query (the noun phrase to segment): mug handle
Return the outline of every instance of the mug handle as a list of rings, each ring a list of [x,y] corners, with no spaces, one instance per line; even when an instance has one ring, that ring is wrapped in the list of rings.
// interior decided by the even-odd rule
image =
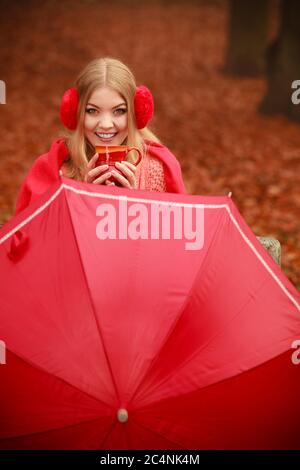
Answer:
[[[133,150],[137,151],[139,155],[138,160],[137,162],[133,163],[136,167],[139,164],[142,158],[142,155],[140,150],[136,147],[129,147],[127,154],[131,151]]]

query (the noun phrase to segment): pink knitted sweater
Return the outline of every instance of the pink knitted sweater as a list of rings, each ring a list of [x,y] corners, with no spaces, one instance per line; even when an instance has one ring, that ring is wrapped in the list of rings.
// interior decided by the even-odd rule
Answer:
[[[137,189],[140,189],[150,191],[166,192],[167,190],[163,166],[162,162],[155,157],[151,157],[147,151],[146,151],[144,156],[141,162],[138,166],[136,171]]]

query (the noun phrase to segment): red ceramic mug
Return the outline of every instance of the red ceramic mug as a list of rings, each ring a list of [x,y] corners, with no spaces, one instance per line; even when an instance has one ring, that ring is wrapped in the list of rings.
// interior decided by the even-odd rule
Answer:
[[[130,147],[123,145],[118,146],[96,146],[96,152],[100,155],[96,162],[95,166],[106,164],[109,166],[107,172],[114,170],[119,173],[123,174],[116,168],[115,163],[125,161],[129,152],[136,151],[138,155],[137,161],[133,163],[136,167],[139,164],[142,158],[142,155],[140,151],[137,147]],[[113,182],[117,185],[121,185],[113,176],[107,181]]]

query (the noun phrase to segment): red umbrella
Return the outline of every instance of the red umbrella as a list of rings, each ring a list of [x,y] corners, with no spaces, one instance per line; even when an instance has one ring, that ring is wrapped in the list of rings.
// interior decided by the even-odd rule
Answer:
[[[127,190],[123,188],[94,186],[62,178],[60,182],[3,227],[0,232],[1,313],[0,318],[0,339],[6,346],[6,364],[0,364],[0,449],[159,449],[300,448],[297,419],[300,415],[300,367],[294,364],[292,343],[300,338],[300,295],[260,244],[228,197],[206,197]]]

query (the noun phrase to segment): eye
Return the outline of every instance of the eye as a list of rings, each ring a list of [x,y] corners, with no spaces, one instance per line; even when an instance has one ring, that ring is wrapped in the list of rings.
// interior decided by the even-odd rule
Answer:
[[[118,114],[123,114],[127,112],[127,109],[123,108],[118,108],[118,109],[114,111]]]
[[[94,108],[86,108],[86,112],[89,114],[93,114],[98,111]]]
[[[121,115],[127,112],[127,109],[125,108],[119,108],[113,112],[116,113],[114,114]],[[98,111],[94,108],[86,108],[86,113],[91,114],[96,114]]]

